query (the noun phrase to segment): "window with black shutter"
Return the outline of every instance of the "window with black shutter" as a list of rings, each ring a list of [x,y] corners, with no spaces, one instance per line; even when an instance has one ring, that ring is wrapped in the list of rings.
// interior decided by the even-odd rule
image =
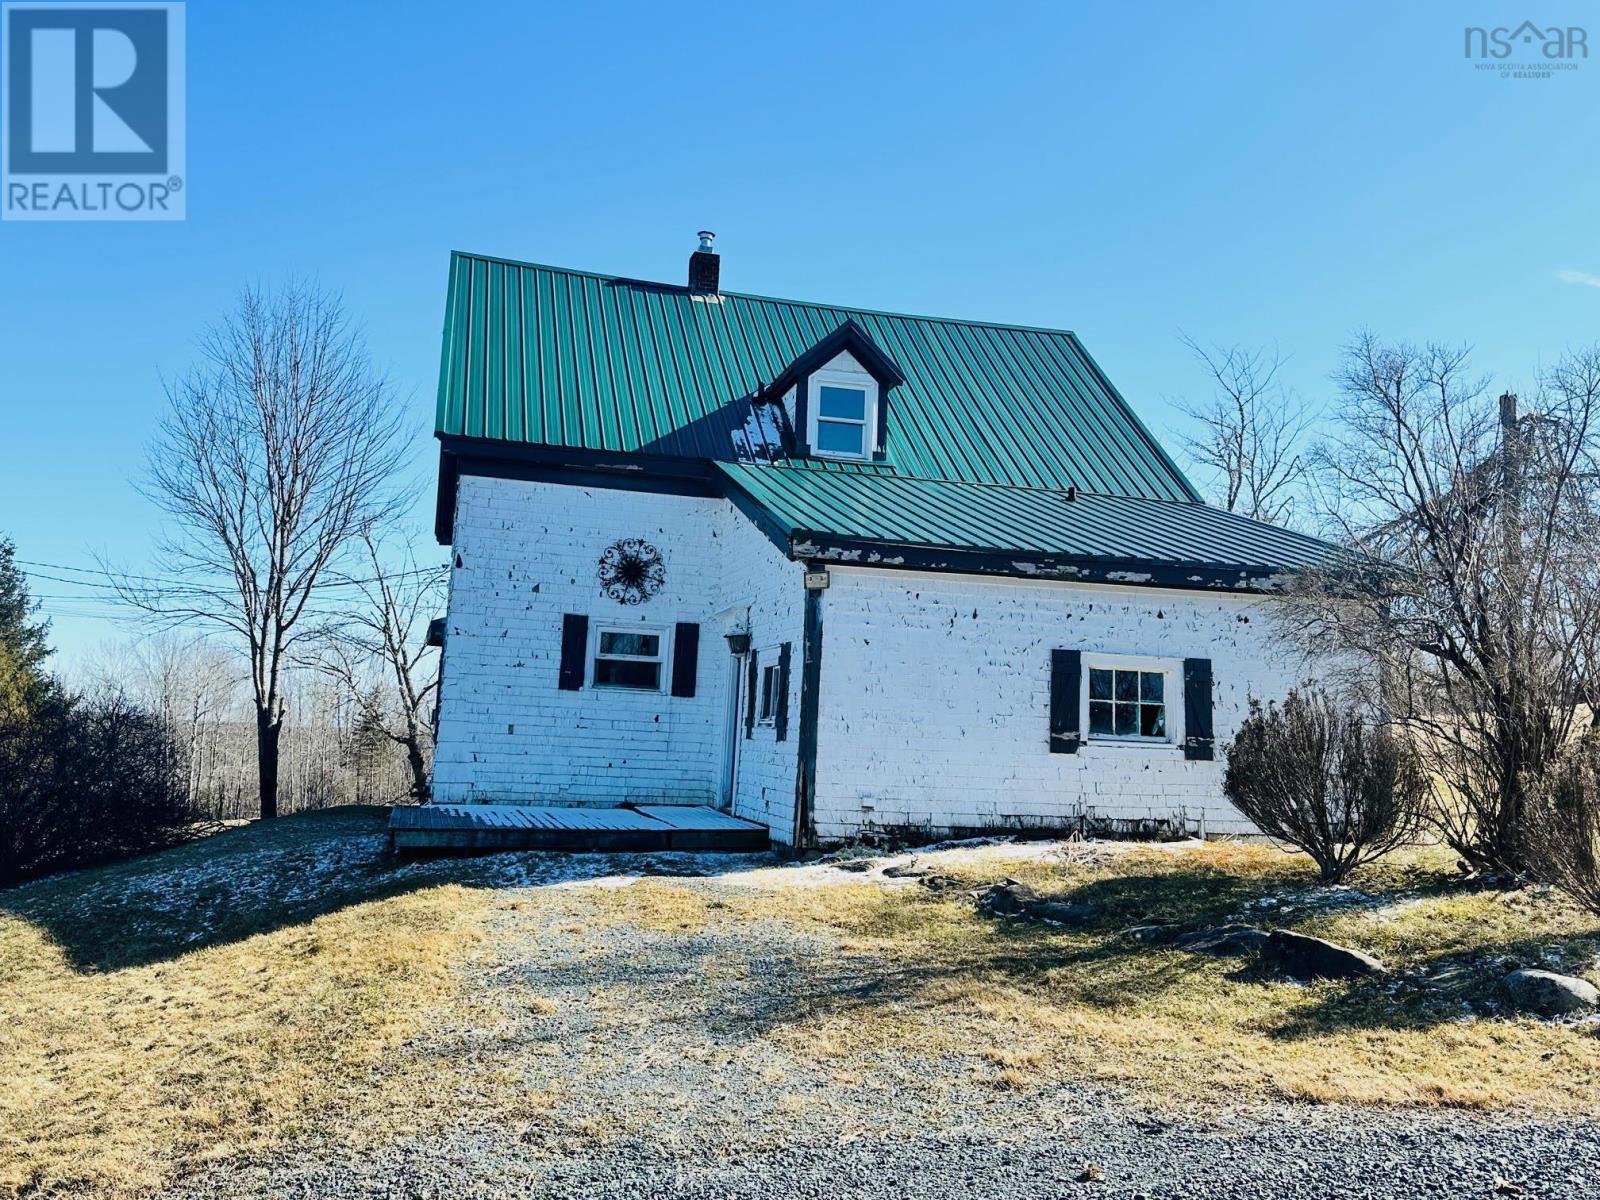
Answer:
[[[1049,747],[1051,753],[1076,753],[1081,742],[1080,709],[1081,651],[1067,649],[1056,649],[1051,651],[1050,698],[1050,732]]]
[[[562,690],[582,690],[584,683],[588,636],[588,617],[581,614],[563,614],[561,653],[558,677],[558,687]]]
[[[673,647],[671,693],[674,697],[691,698],[695,696],[696,690],[699,641],[699,625],[694,623],[678,622],[675,627]]]
[[[595,650],[593,680],[595,687],[645,691],[662,691],[665,646],[662,630],[627,625],[623,627],[602,627],[598,629]]]
[[[779,660],[776,683],[776,698],[774,704],[773,718],[776,741],[786,741],[788,728],[788,701],[790,685],[791,652],[791,643],[782,643],[779,652]]]
[[[1184,720],[1185,724],[1184,754],[1187,759],[1205,761],[1214,760],[1213,697],[1212,661],[1206,658],[1188,658],[1183,661]]]
[[[759,678],[759,652],[752,648],[747,657],[746,704],[746,724],[745,735],[747,739],[753,737],[757,719],[758,697],[757,693]]]

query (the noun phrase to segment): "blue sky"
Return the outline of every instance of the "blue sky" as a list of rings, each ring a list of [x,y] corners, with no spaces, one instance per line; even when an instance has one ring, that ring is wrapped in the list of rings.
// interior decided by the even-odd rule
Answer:
[[[419,471],[430,471],[432,407],[448,253],[452,247],[676,282],[700,227],[716,229],[729,290],[1074,328],[1151,426],[1165,433],[1182,424],[1169,401],[1203,386],[1179,333],[1217,342],[1277,343],[1302,394],[1322,398],[1341,343],[1362,324],[1387,336],[1471,342],[1480,368],[1515,388],[1566,348],[1600,338],[1600,16],[1590,7],[1554,4],[958,4],[792,5],[297,3],[196,0],[188,5],[188,220],[181,223],[0,223],[0,524],[27,560],[91,567],[95,549],[135,564],[148,552],[157,519],[129,484],[163,403],[160,381],[192,360],[194,335],[249,281],[309,275],[342,292],[415,412]],[[1462,55],[1464,25],[1517,25],[1524,19],[1594,26],[1597,57],[1554,80],[1509,80],[1473,70]],[[63,666],[121,632],[102,604],[50,599]],[[85,590],[41,582],[52,597]]]

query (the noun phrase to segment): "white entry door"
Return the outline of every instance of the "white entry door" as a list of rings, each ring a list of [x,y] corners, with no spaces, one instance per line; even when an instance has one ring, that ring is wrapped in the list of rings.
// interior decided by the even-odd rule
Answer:
[[[720,792],[720,808],[732,812],[736,792],[740,737],[740,716],[745,672],[743,655],[728,655],[730,677],[727,689],[728,700],[724,726],[723,756]]]

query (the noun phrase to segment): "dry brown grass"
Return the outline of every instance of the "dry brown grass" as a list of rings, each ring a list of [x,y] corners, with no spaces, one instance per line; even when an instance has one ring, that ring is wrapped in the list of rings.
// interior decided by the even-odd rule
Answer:
[[[1217,844],[1198,851],[1131,850],[1091,863],[980,863],[962,869],[972,883],[1010,874],[1044,891],[1106,906],[1107,919],[1084,931],[980,919],[967,899],[862,883],[764,893],[732,906],[727,919],[785,919],[832,934],[858,965],[850,987],[838,995],[822,989],[805,1011],[772,1034],[798,1053],[846,1071],[854,1062],[896,1052],[974,1061],[996,1086],[1029,1089],[1072,1078],[1102,1081],[1168,1101],[1231,1102],[1251,1098],[1600,1113],[1600,1039],[1595,1028],[1496,1015],[1498,983],[1508,967],[1560,949],[1573,969],[1600,948],[1600,924],[1548,894],[1477,891],[1456,881],[1448,854],[1414,851],[1369,868],[1353,881],[1373,898],[1363,906],[1322,911],[1304,904],[1287,913],[1248,909],[1256,898],[1315,886],[1308,860],[1259,845]],[[1364,947],[1408,975],[1400,982],[1292,984],[1236,959],[1213,959],[1140,943],[1120,931],[1151,917],[1198,928],[1243,910],[1260,912],[1254,919]],[[878,963],[864,985],[858,959],[865,953]],[[1451,972],[1447,981],[1424,986],[1423,976]]]
[[[280,924],[281,911],[268,901],[210,944],[183,951],[196,920],[193,908],[163,915],[160,906],[140,912],[84,911],[92,901],[110,905],[134,893],[157,859],[62,877],[0,894],[0,1148],[0,1195],[78,1188],[135,1193],[157,1186],[177,1162],[215,1156],[328,1124],[429,1103],[441,1090],[424,1076],[435,1064],[400,1053],[405,1040],[458,992],[454,966],[478,950],[487,893],[447,883],[363,901],[358,892],[303,921]],[[213,842],[158,856],[167,871],[228,850],[222,838],[275,847],[342,831],[371,814],[285,818],[277,831],[233,830]],[[185,933],[163,945],[162,920]]]
[[[662,934],[680,934],[697,932],[705,926],[716,902],[709,900],[702,892],[682,886],[677,880],[666,878],[648,878],[624,888],[583,889],[582,902],[591,915],[586,921],[590,930],[601,930],[623,924]]]
[[[1151,916],[1199,926],[1315,883],[1306,861],[1259,846],[1215,845],[1200,851],[1133,850],[1027,864],[979,853],[957,869],[973,883],[1006,875],[1105,909],[1106,919],[1082,931],[981,919],[966,897],[857,881],[822,887],[783,886],[784,871],[761,872],[765,887],[719,888],[696,879],[649,879],[629,886],[505,891],[472,859],[398,870],[375,855],[382,814],[347,810],[241,829],[139,862],[37,882],[0,895],[0,1196],[57,1188],[113,1195],[145,1193],[188,1165],[329,1129],[350,1149],[436,1127],[464,1112],[514,1128],[558,1129],[576,1145],[603,1145],[629,1128],[625,1113],[571,1103],[591,1083],[582,1070],[540,1069],[570,1049],[557,1038],[527,1037],[527,1017],[554,1031],[575,1014],[594,1029],[627,1034],[662,1018],[666,999],[617,983],[555,994],[527,969],[528,942],[499,943],[501,929],[536,933],[551,972],[580,969],[627,925],[667,943],[705,930],[746,935],[752,957],[768,951],[772,929],[805,933],[804,974],[776,1018],[726,1027],[716,1043],[685,1041],[680,1053],[718,1065],[749,1061],[780,1113],[798,1118],[900,1072],[934,1099],[967,1085],[1024,1094],[1067,1080],[1097,1080],[1171,1102],[1269,1099],[1600,1112],[1600,1039],[1591,1028],[1500,1017],[1487,1009],[1506,964],[1561,950],[1574,965],[1600,950],[1600,925],[1552,897],[1476,890],[1455,879],[1448,856],[1419,851],[1369,869],[1354,880],[1374,902],[1337,911],[1306,906],[1260,918],[1359,945],[1439,983],[1288,985],[1238,961],[1205,959],[1139,943],[1119,931]],[[722,952],[695,972],[706,988],[750,987],[751,963]],[[840,1090],[823,1098],[798,1086],[811,1076]],[[492,988],[464,988],[480,967]]]

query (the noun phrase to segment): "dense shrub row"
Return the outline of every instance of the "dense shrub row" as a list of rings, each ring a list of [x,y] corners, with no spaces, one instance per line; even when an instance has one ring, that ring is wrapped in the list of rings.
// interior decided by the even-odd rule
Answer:
[[[116,693],[84,699],[67,695],[52,685],[28,704],[0,704],[0,886],[52,871],[105,861],[173,843],[193,827],[194,814],[172,741],[161,721]]]

